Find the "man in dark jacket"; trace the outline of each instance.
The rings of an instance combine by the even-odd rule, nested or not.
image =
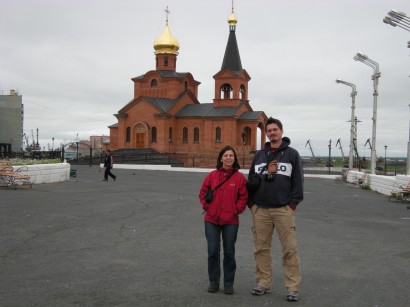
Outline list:
[[[265,143],[264,148],[256,152],[248,175],[259,174],[261,182],[257,191],[249,195],[248,203],[252,211],[255,250],[254,255],[256,263],[256,270],[255,274],[257,285],[251,292],[255,295],[263,295],[271,292],[272,280],[272,261],[271,250],[273,230],[276,228],[282,248],[282,262],[285,278],[285,285],[288,291],[287,301],[297,301],[299,297],[299,291],[301,279],[300,262],[297,247],[294,216],[297,205],[303,200],[303,170],[300,156],[298,152],[289,146],[290,141],[287,137],[283,138],[283,127],[281,122],[277,119],[270,117],[265,124],[265,132],[270,142]]]
[[[114,162],[113,157],[111,154],[111,150],[107,149],[104,161],[105,172],[104,173],[104,177],[103,181],[108,181],[108,176],[112,177],[114,180],[114,181],[116,180],[116,176],[111,172],[111,170],[113,167]]]

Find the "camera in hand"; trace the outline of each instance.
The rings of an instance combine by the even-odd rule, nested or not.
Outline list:
[[[266,175],[265,173],[264,180],[268,182],[274,181],[275,177],[276,174],[274,173],[267,173]]]
[[[268,182],[274,181],[277,170],[278,162],[277,160],[274,160],[270,162],[267,168],[268,174],[267,172],[264,176],[264,180]]]

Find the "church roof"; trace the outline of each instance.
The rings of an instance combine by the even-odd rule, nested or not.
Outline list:
[[[185,106],[174,116],[179,117],[234,117],[239,107],[221,107],[215,108],[213,103],[200,103],[202,104],[188,105]],[[239,120],[252,120],[260,118],[261,111],[254,112],[245,112],[239,116]]]
[[[178,99],[157,98],[156,98],[145,96],[142,97],[163,111],[166,112],[174,105],[177,103]]]
[[[177,78],[182,79],[186,76],[187,72],[183,72],[167,71],[156,71],[160,76],[162,78]],[[151,72],[151,71],[142,75],[132,78],[132,80],[144,79],[144,78],[146,75],[147,74]]]
[[[242,120],[257,120],[261,118],[265,117],[263,111],[253,111],[251,112],[245,112],[240,115],[239,119]]]

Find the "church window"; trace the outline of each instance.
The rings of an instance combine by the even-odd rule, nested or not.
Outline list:
[[[249,127],[245,127],[242,133],[242,144],[245,145],[251,145],[251,128]]]
[[[126,142],[129,143],[130,141],[131,133],[131,129],[132,128],[128,127],[126,129]]]
[[[222,99],[231,99],[232,92],[232,88],[230,84],[225,84],[221,86],[220,90]]]
[[[199,128],[194,128],[194,143],[199,143]]]
[[[156,79],[152,79],[151,83],[151,87],[156,87],[158,83]]]
[[[216,143],[221,143],[221,129],[222,128],[218,127],[216,129]]]
[[[165,57],[164,60],[164,66],[167,67],[168,65],[168,57]]]
[[[156,143],[157,141],[157,129],[156,127],[152,127],[152,135],[151,139],[152,143]]]
[[[189,88],[188,87],[188,83],[189,82],[185,81],[185,89]]]
[[[183,143],[188,143],[188,129],[189,128],[185,127],[183,129]]]
[[[172,140],[172,127],[170,127],[169,130],[169,138],[168,140],[171,144]]]
[[[246,92],[245,94],[245,89],[244,85],[242,85],[240,86],[239,97],[241,99],[246,99],[246,94],[245,96]]]

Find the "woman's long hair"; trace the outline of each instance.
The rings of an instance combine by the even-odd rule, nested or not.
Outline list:
[[[230,146],[225,146],[225,147],[220,150],[222,151],[220,151],[217,159],[216,168],[217,169],[221,168],[223,165],[222,161],[221,160],[223,155],[226,151],[230,150],[233,152],[234,156],[234,162],[232,166],[232,168],[240,169],[240,167],[235,150]]]

